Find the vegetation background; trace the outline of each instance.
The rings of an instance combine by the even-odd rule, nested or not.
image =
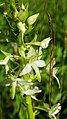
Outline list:
[[[67,119],[67,78],[66,80],[67,76],[67,39],[67,0],[25,0],[22,2],[26,5],[29,4],[29,15],[27,16],[31,16],[31,15],[36,13],[40,13],[40,14],[36,23],[35,26],[34,30],[32,30],[32,34],[29,34],[27,38],[26,36],[26,41],[28,41],[34,37],[35,33],[37,33],[38,37],[38,41],[48,37],[50,35],[49,24],[48,20],[47,13],[50,13],[52,21],[53,38],[54,42],[54,55],[56,62],[56,66],[59,67],[58,71],[57,76],[60,82],[61,86],[60,91],[57,87],[57,84],[55,80],[53,80],[52,97],[52,104],[54,104],[60,101],[61,105],[61,110],[59,115],[59,119]],[[16,41],[16,37],[14,33],[16,33],[17,32],[15,24],[13,21],[14,18],[12,18],[13,11],[11,8],[10,4],[10,0],[0,0],[0,49],[1,49],[7,52],[9,51],[10,53],[13,52],[11,46],[10,42],[8,42],[8,40],[14,42]],[[21,99],[21,98],[17,93],[14,100],[11,99],[10,94],[9,87],[5,87],[3,82],[6,78],[5,79],[5,74],[4,67],[0,66],[0,119],[8,119],[6,118],[13,119],[24,119],[20,116],[18,116],[19,111],[17,112],[18,105],[20,105]],[[37,84],[42,91],[43,92],[37,95],[37,96],[41,101],[37,103],[36,101],[35,104],[40,105],[44,102],[48,103],[49,88],[48,84],[49,80],[49,78],[45,73],[42,77],[42,82]],[[46,112],[42,111],[40,111],[38,115],[37,114],[36,119],[48,119]],[[50,55],[49,52],[49,48],[47,48],[45,52],[43,54],[43,59],[47,60],[45,61],[48,62],[49,60]],[[6,14],[8,11],[8,19],[4,17],[4,13]],[[4,56],[0,52],[0,60],[3,59]],[[16,0],[17,3],[19,3],[23,0]],[[22,109],[24,108],[23,106]],[[56,95],[56,99],[55,97]],[[34,101],[33,102],[34,104]]]

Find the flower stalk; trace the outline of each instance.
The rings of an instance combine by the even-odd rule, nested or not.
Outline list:
[[[32,103],[31,96],[30,95],[26,95],[26,99],[27,107],[28,111],[29,119],[34,119],[33,108],[32,107]]]

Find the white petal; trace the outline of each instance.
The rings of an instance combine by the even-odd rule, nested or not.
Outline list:
[[[24,75],[31,72],[32,70],[31,65],[30,64],[26,64],[26,65],[19,75],[20,76]]]

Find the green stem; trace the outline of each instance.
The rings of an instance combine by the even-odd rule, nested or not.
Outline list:
[[[31,97],[32,96],[28,95],[26,97],[27,108],[28,108],[29,119],[34,119],[34,116],[32,106],[32,102]]]

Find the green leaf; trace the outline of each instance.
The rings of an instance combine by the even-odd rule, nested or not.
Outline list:
[[[19,75],[20,76],[24,75],[31,72],[32,70],[31,65],[30,64],[26,64],[26,65]]]
[[[27,20],[28,25],[31,25],[35,23],[37,19],[37,18],[39,15],[39,13],[38,13],[36,14],[35,14],[29,17]]]
[[[40,72],[38,68],[35,64],[32,63],[31,65],[33,68],[36,74],[38,81],[41,82],[41,77]]]
[[[17,38],[18,43],[20,46],[23,42],[22,36],[22,32],[20,32]]]
[[[28,59],[33,56],[35,55],[35,49],[31,46],[28,53],[27,54],[27,59]]]
[[[37,88],[39,87],[35,87],[35,88],[31,90],[29,89],[26,91],[25,92],[26,95],[32,95],[36,93],[40,93],[42,91]]]
[[[42,41],[41,40],[41,45],[39,45],[43,48],[47,48],[49,44],[50,40],[50,37],[47,38]]]

